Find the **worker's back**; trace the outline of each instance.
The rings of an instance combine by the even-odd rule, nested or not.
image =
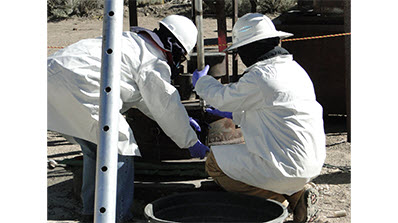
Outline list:
[[[63,49],[48,57],[47,63],[48,71],[48,129],[96,143],[98,135],[99,102],[100,94],[99,90],[101,71],[102,38],[95,38],[82,40]],[[120,108],[122,112],[133,106],[142,107],[142,99],[137,82],[138,76],[143,69],[156,69],[160,73],[167,76],[161,77],[168,80],[169,69],[164,54],[146,38],[140,37],[137,33],[124,32],[122,40],[121,87],[121,99]],[[138,148],[130,128],[124,118],[120,114],[119,121],[119,152],[123,154],[139,154]]]

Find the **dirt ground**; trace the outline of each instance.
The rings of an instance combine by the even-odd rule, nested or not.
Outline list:
[[[341,116],[333,116],[325,120],[326,142],[327,156],[324,167],[320,175],[314,181],[320,193],[320,205],[321,209],[319,222],[340,223],[351,222],[351,145],[347,141],[347,131],[345,125],[345,118]],[[47,206],[48,222],[78,222],[80,217],[81,204],[74,190],[73,169],[62,166],[58,166],[52,169],[48,168],[47,179],[48,202]],[[47,29],[48,56],[60,48],[76,42],[81,39],[96,37],[102,35],[102,20],[94,18],[73,18],[58,22],[48,22]],[[183,191],[190,191],[199,189],[206,190],[220,190],[211,182],[211,178],[204,181],[188,181],[182,184],[164,185],[147,185],[137,182],[135,194],[136,198],[134,211],[138,222],[143,221],[142,209],[147,203],[167,194]],[[72,144],[56,132],[47,131],[47,158],[58,161],[82,155],[80,149],[76,144]],[[146,11],[140,11],[138,20],[139,26],[151,29],[157,28],[157,22],[165,15],[161,13],[154,16]],[[214,18],[204,18],[204,38],[217,38],[217,24]],[[129,30],[128,17],[124,17],[124,30]],[[227,29],[231,30],[231,19],[227,19]],[[337,218],[334,212],[344,212],[343,216]],[[240,65],[239,74],[244,67]],[[174,12],[169,8],[168,13]],[[290,216],[287,221],[291,220]]]

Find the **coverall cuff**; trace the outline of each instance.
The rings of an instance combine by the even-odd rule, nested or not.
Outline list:
[[[207,84],[210,83],[205,81],[206,80],[210,80],[213,82],[209,82],[213,84],[215,82],[218,86],[218,84],[222,86],[223,85],[211,76],[207,75],[205,75],[201,77],[197,80],[194,90],[200,95],[202,94],[200,92],[205,90],[208,86]]]
[[[233,112],[232,115],[233,119],[232,119],[233,121],[236,125],[240,125],[242,116],[243,116],[244,112],[245,111],[241,111],[237,112]]]

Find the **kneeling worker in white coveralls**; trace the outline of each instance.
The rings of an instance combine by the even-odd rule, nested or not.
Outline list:
[[[292,34],[276,30],[271,20],[262,14],[250,13],[240,18],[234,26],[232,33],[232,45],[225,50],[237,50],[242,61],[247,67],[243,76],[235,83],[223,85],[211,76],[206,75],[209,67],[207,66],[201,71],[194,71],[192,82],[198,95],[214,108],[206,109],[210,113],[224,117],[231,118],[235,124],[240,125],[245,140],[245,144],[215,146],[207,157],[206,170],[211,177],[226,190],[272,199],[281,202],[293,213],[294,222],[312,222],[318,216],[316,207],[318,192],[307,183],[319,174],[325,159],[325,138],[322,115],[322,107],[316,100],[313,85],[308,75],[300,65],[294,61],[291,54],[280,46],[281,39],[292,35]]]
[[[131,128],[121,114],[134,106],[157,122],[164,132],[181,148],[188,148],[191,156],[203,158],[209,149],[199,141],[195,132],[191,127],[200,127],[193,119],[189,118],[176,89],[170,84],[170,80],[176,75],[180,64],[194,47],[197,40],[197,28],[187,17],[172,15],[160,20],[159,28],[152,31],[137,27],[131,32],[123,32],[122,37],[120,112],[119,118],[118,165],[116,217],[117,222],[129,221],[132,217],[131,208],[133,202],[134,180],[134,173],[133,156],[141,156]],[[88,220],[93,217],[96,167],[96,153],[99,134],[98,129],[100,87],[101,54],[102,38],[82,40],[63,49],[50,56],[47,61],[48,71],[48,129],[74,137],[81,147],[83,152],[83,184],[82,188],[83,216]]]

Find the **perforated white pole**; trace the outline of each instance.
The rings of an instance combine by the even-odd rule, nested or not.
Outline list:
[[[121,39],[123,28],[123,0],[104,0],[104,14],[102,48],[102,61],[101,72],[100,95],[99,127],[100,139],[98,144],[96,176],[95,204],[94,211],[94,222],[99,223],[108,223],[115,222],[116,212],[117,167],[118,151],[117,147],[118,141],[118,128],[120,89],[121,50]]]

